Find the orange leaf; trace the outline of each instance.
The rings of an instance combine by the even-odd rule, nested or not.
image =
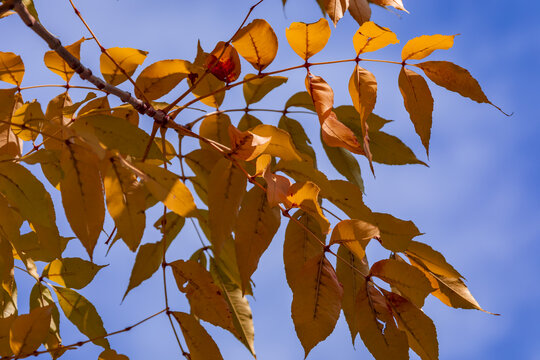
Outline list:
[[[228,45],[221,40],[206,59],[206,66],[210,71],[214,75],[219,79],[228,83],[235,81],[240,76],[241,68],[240,60],[237,51],[232,45]]]
[[[290,27],[286,29],[286,36],[290,46],[301,58],[307,61],[310,57],[321,51],[326,45],[330,37],[331,33],[330,27],[327,20],[322,17],[320,20],[314,23],[310,23],[296,22],[292,23]]]
[[[402,61],[411,60],[420,60],[428,56],[433,52],[440,49],[445,50],[450,48],[453,46],[455,35],[442,35],[439,34],[435,35],[425,35],[411,39],[405,45],[402,50]]]
[[[230,155],[239,159],[247,161],[253,160],[263,153],[270,143],[272,137],[265,137],[257,135],[249,131],[242,132],[230,124],[228,129],[229,133],[229,136],[231,140],[231,150]]]

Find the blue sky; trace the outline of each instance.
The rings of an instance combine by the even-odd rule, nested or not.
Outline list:
[[[493,0],[488,3],[475,1],[430,1],[408,0],[404,3],[411,15],[377,9],[372,12],[374,21],[393,30],[402,42],[369,56],[375,58],[398,60],[402,45],[410,38],[425,34],[459,34],[452,50],[435,52],[430,59],[449,60],[468,69],[479,81],[491,101],[514,115],[506,117],[489,105],[476,103],[430,84],[435,100],[429,168],[417,165],[401,167],[375,165],[377,179],[372,178],[364,158],[360,160],[366,185],[366,203],[374,210],[413,220],[425,235],[419,238],[441,252],[467,278],[469,287],[483,308],[503,315],[496,317],[474,311],[450,309],[436,300],[429,300],[424,310],[437,324],[441,359],[540,359],[539,288],[536,284],[540,269],[538,260],[540,233],[539,181],[540,123],[533,105],[539,93],[540,73],[537,68],[540,50],[538,13],[540,6],[533,2]],[[96,0],[77,2],[82,12],[106,47],[132,47],[149,51],[145,66],[165,58],[193,59],[198,38],[206,50],[211,50],[217,41],[228,39],[242,20],[252,1],[189,1]],[[283,234],[281,229],[262,261],[254,278],[257,287],[252,305],[256,330],[256,348],[259,359],[303,359],[303,350],[295,335],[290,316],[291,293],[285,282],[281,253]],[[106,258],[103,247],[96,251],[96,263],[112,265],[100,272],[93,283],[82,291],[97,307],[109,331],[120,329],[163,308],[161,278],[156,276],[131,292],[121,306],[121,300],[135,256],[120,244]],[[425,153],[405,111],[397,85],[398,66],[386,64],[365,64],[377,78],[380,87],[375,113],[394,121],[384,129],[401,138],[425,161]],[[10,51],[22,55],[27,70],[23,85],[60,84],[60,79],[44,67],[42,60],[47,46],[13,16],[0,21],[0,51]],[[110,338],[113,348],[133,359],[178,358],[179,353],[164,315],[130,332]],[[293,21],[315,22],[322,14],[310,0],[291,0],[283,12],[280,0],[266,0],[253,13],[252,18],[266,18],[276,31],[280,45],[277,59],[268,71],[299,64],[300,60],[285,41],[285,29]],[[35,0],[42,22],[67,45],[87,35],[66,0]],[[371,357],[360,344],[353,350],[346,323],[341,318],[334,333],[311,352],[309,359],[366,359]],[[335,60],[355,56],[351,39],[357,24],[347,15],[333,31],[330,43],[313,61]],[[336,105],[352,104],[346,88],[353,65],[318,67],[313,72],[324,77],[336,92]],[[291,73],[288,83],[260,103],[261,107],[280,108],[289,96],[304,89],[302,71]],[[208,326],[226,359],[250,359],[250,354],[230,334]],[[192,228],[188,224],[170,250],[170,259],[188,256],[197,245]],[[83,44],[82,60],[98,73],[98,49],[92,42]],[[65,359],[96,359],[101,349],[87,344],[80,351],[66,354]],[[24,92],[25,100],[38,99],[44,103],[59,93],[58,88]],[[65,344],[85,338],[63,318],[62,327]],[[223,108],[243,106],[242,90],[238,89],[227,95]],[[313,117],[299,118],[313,139],[318,139],[318,124]],[[187,311],[186,303],[173,291],[172,299],[175,309]],[[23,306],[30,290],[22,281],[20,292]],[[65,236],[70,232],[58,206],[57,211]],[[83,255],[82,248],[73,243],[68,250],[70,254]],[[279,117],[262,114],[260,119],[276,125]],[[148,230],[145,240],[151,242],[158,241],[157,233]],[[320,154],[322,168],[330,172],[329,162]],[[251,71],[249,64],[243,63],[244,73]],[[78,100],[82,95],[73,90],[72,97]],[[149,119],[141,119],[141,124],[150,125]]]

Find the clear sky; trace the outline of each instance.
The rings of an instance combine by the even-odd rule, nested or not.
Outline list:
[[[366,188],[366,203],[374,210],[413,220],[425,235],[419,238],[441,252],[467,278],[469,287],[484,309],[503,315],[498,317],[475,311],[450,309],[436,300],[429,300],[424,309],[437,325],[441,359],[540,359],[540,316],[537,308],[540,298],[537,277],[540,273],[540,227],[539,154],[540,120],[534,107],[538,100],[540,44],[539,5],[529,1],[434,1],[404,0],[410,15],[374,8],[372,20],[395,31],[402,43],[369,55],[373,58],[398,60],[402,45],[410,38],[425,34],[459,34],[453,49],[434,53],[430,59],[449,60],[468,69],[479,81],[491,101],[514,115],[508,118],[489,105],[477,103],[430,84],[435,100],[429,167],[411,165],[402,167],[375,165],[377,178],[373,179],[365,160],[360,159]],[[144,66],[163,59],[193,59],[198,38],[206,50],[211,50],[217,41],[226,40],[236,29],[253,1],[209,1],[78,0],[80,10],[106,47],[133,47],[150,52]],[[256,332],[255,344],[259,359],[302,359],[303,351],[296,337],[290,316],[291,293],[285,281],[282,258],[283,228],[263,257],[255,277],[255,299],[251,299]],[[118,245],[105,257],[104,246],[96,250],[97,264],[109,264],[82,293],[94,303],[105,322],[107,331],[121,329],[163,308],[161,277],[155,276],[131,292],[120,306],[134,258],[123,245]],[[0,20],[0,50],[19,53],[26,65],[25,86],[61,83],[59,78],[44,67],[42,60],[47,46],[15,16]],[[397,85],[398,66],[387,64],[365,64],[377,78],[380,87],[375,113],[394,121],[384,129],[404,140],[423,161],[427,159],[405,110]],[[164,315],[130,332],[109,338],[113,348],[133,359],[167,359],[180,357]],[[300,64],[300,60],[292,51],[285,40],[285,29],[294,21],[314,22],[322,15],[311,0],[290,0],[284,11],[279,0],[266,0],[252,13],[252,18],[266,18],[276,31],[280,44],[277,60],[268,70]],[[65,0],[35,0],[43,24],[67,44],[88,35]],[[360,343],[353,350],[345,321],[341,318],[334,333],[311,352],[309,359],[366,359],[371,357]],[[351,39],[358,25],[347,15],[334,30],[328,47],[313,58],[314,62],[355,57]],[[352,104],[346,89],[352,64],[314,68],[314,73],[325,78],[336,92],[336,105]],[[304,89],[304,71],[291,73],[288,83],[260,103],[260,107],[281,108],[289,96]],[[208,325],[226,359],[249,360],[250,354],[229,334]],[[169,258],[185,258],[198,246],[192,228],[188,224],[170,249]],[[82,61],[98,73],[99,52],[95,44],[89,41],[83,45]],[[91,344],[65,355],[65,359],[96,359],[101,349]],[[65,344],[85,339],[66,319],[61,319]],[[36,97],[44,103],[59,93],[58,88],[25,92],[25,101]],[[242,90],[238,89],[227,95],[223,108],[243,106]],[[312,138],[318,139],[318,124],[313,117],[300,118]],[[173,290],[172,305],[175,310],[189,311],[186,303]],[[30,287],[21,283],[20,296],[24,312]],[[322,168],[333,178],[340,178],[339,174],[330,172],[329,162],[320,153]],[[82,249],[73,242],[67,252],[73,256],[84,256]],[[63,235],[69,235],[70,231],[57,205]],[[262,114],[260,119],[277,125],[278,117]],[[148,231],[144,241],[158,241],[156,232]],[[141,122],[147,129],[151,120],[143,118]],[[82,95],[73,90],[72,97],[78,100]],[[244,74],[253,70],[244,62]],[[113,226],[110,219],[105,227],[110,230]]]

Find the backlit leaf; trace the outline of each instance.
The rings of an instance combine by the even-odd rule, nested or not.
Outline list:
[[[257,135],[250,131],[246,131],[244,132],[240,131],[232,125],[229,125],[229,136],[231,140],[231,150],[230,155],[241,160],[250,161],[262,154],[269,145],[271,138]]]
[[[0,356],[7,357],[13,355],[13,351],[11,350],[9,338],[11,325],[12,325],[14,321],[17,317],[16,315],[10,315],[12,316],[0,317]]]
[[[329,261],[325,257],[323,252],[306,262],[295,278],[292,283],[293,300],[291,307],[291,313],[297,335],[300,340],[305,351],[306,358],[313,347],[326,338],[332,333],[340,314],[343,289],[337,278],[335,271]]]
[[[339,20],[343,17],[349,6],[349,0],[325,0],[325,8],[327,13],[334,24],[335,27]]]
[[[287,82],[288,79],[286,77],[278,76],[266,76],[261,78],[257,75],[253,74],[247,74],[244,78],[245,83],[243,85],[243,92],[246,103],[248,105],[255,103],[263,99],[269,92],[283,84]]]
[[[216,164],[212,170],[209,181],[208,199],[209,213],[209,223],[211,231],[211,240],[215,254],[219,254],[224,244],[234,228],[240,205],[246,189],[247,180],[246,176],[227,159],[221,159]]]
[[[353,37],[353,43],[355,50],[358,55],[363,53],[376,51],[389,45],[399,43],[396,34],[389,29],[378,25],[370,21],[362,24],[358,31],[357,31]]]
[[[179,290],[185,293],[191,307],[191,312],[199,318],[212,324],[234,332],[235,330],[232,322],[232,318],[229,307],[225,299],[222,295],[221,290],[214,282],[210,273],[198,263],[190,260],[188,261],[178,260],[170,263]]]
[[[145,195],[141,188],[142,185],[138,182],[133,174],[120,163],[117,158],[112,157],[103,178],[106,197],[106,201],[108,212],[114,220],[119,235],[123,240],[131,251],[135,251],[140,243],[144,232],[146,219],[145,212],[146,207],[145,200]]]
[[[363,191],[364,189],[363,180],[362,180],[360,167],[355,157],[347,150],[343,148],[339,147],[331,147],[327,145],[322,140],[322,144],[327,156],[335,169],[347,179],[359,187]]]
[[[301,58],[307,61],[308,59],[323,49],[329,40],[331,33],[330,27],[327,20],[322,17],[320,20],[314,23],[293,22],[286,30],[286,36],[290,46]]]
[[[91,282],[99,270],[106,266],[97,265],[79,258],[64,258],[62,259],[56,259],[46,266],[43,271],[43,275],[53,281],[64,287],[68,287],[74,289],[81,289]]]
[[[21,154],[23,142],[13,133],[11,126],[11,121],[12,115],[16,107],[22,106],[22,97],[20,94],[16,94],[16,88],[10,89],[0,89],[0,155],[6,155],[14,157],[18,156]]]
[[[350,251],[344,245],[340,245],[337,254],[338,258],[336,266],[336,273],[339,281],[343,287],[343,293],[342,306],[344,315],[349,327],[353,344],[358,333],[357,309],[356,304],[359,290],[361,286],[365,286],[365,277],[369,272],[369,267],[367,262],[367,258],[359,258]]]
[[[180,326],[181,330],[189,351],[189,358],[192,360],[206,360],[213,359],[218,360],[223,358],[216,344],[212,338],[200,324],[193,315],[180,312],[173,312],[173,314]]]
[[[256,185],[244,196],[238,217],[242,220],[236,223],[235,234],[236,255],[238,260],[238,265],[243,286],[242,287],[243,293],[249,282],[251,277],[257,268],[260,258],[271,242],[280,225],[281,217],[280,210],[276,207],[271,207],[268,203],[266,193]]]
[[[196,207],[193,197],[191,193],[184,183],[180,180],[179,176],[168,170],[154,165],[139,162],[134,165],[144,173],[143,182],[146,187],[155,198],[160,201],[172,211],[183,217],[195,216]]]
[[[100,57],[100,70],[103,75],[105,81],[115,86],[120,84],[126,80],[127,78],[120,69],[121,67],[130,78],[132,76],[138,66],[142,64],[146,58],[148,52],[131,48],[125,48],[115,47],[107,49],[108,54],[110,55],[119,66],[118,68],[105,53],[102,53]]]
[[[98,355],[98,360],[130,360],[127,356],[119,354],[114,350],[110,349],[107,349],[100,353],[99,357]]]
[[[434,50],[444,50],[449,49],[453,46],[455,35],[438,35],[423,35],[409,40],[403,47],[401,56],[403,61],[410,60],[420,60],[430,55]]]
[[[305,91],[303,91],[295,94],[288,99],[286,103],[285,108],[287,109],[290,107],[301,107],[309,110],[315,112],[315,107],[313,103],[313,101],[309,93]]]
[[[404,104],[406,109],[409,114],[415,128],[416,133],[419,135],[428,155],[429,153],[429,142],[431,133],[433,106],[433,98],[426,82],[423,77],[413,71],[406,68],[402,67],[399,77],[399,87],[404,100]]]
[[[382,360],[393,359],[400,360],[409,360],[409,348],[406,334],[398,329],[395,323],[391,313],[386,304],[383,296],[374,286],[372,282],[366,282],[363,277],[358,277],[358,292],[356,298],[356,305],[357,327],[362,340],[367,348],[376,360]]]
[[[51,50],[46,52],[44,56],[44,62],[47,67],[53,72],[58,75],[68,83],[75,72],[70,66],[69,66],[67,62],[60,57],[55,51]],[[81,45],[85,40],[85,38],[81,38],[81,39],[72,44],[64,47],[72,55],[78,59],[80,59],[80,51]]]
[[[263,153],[278,157],[284,160],[291,160],[302,161],[302,158],[296,149],[289,133],[281,129],[271,125],[262,124],[255,127],[252,131],[256,135],[270,138],[269,145],[264,149]]]
[[[59,303],[66,317],[78,328],[80,332],[87,336],[93,343],[106,349],[110,348],[109,341],[104,337],[107,333],[103,326],[103,321],[92,304],[85,298],[73,290],[67,288],[57,287],[53,287]]]
[[[379,230],[376,226],[361,220],[352,219],[348,220],[343,220],[338,223],[333,230],[332,235],[330,240],[330,244],[335,244],[337,243],[345,246],[350,251],[356,255],[359,259],[363,259],[365,256],[365,249],[371,239],[375,237],[379,236]]]
[[[306,134],[304,129],[301,124],[297,121],[286,116],[282,116],[278,124],[278,127],[288,132],[293,143],[295,148],[303,155],[307,155],[309,160],[316,166],[316,155],[314,150],[310,145],[311,141]],[[307,95],[312,106],[311,98]]]
[[[424,162],[418,159],[411,149],[398,138],[381,131],[368,131],[370,142],[370,150],[372,154],[373,161],[378,163],[390,165],[420,164],[427,166]]]
[[[47,306],[45,307],[38,307],[30,311],[30,314],[19,315],[11,324],[9,341],[11,349],[17,357],[25,357],[25,355],[29,355],[39,347],[45,340],[48,334],[51,316],[52,306]]]
[[[25,68],[22,59],[17,55],[13,53],[9,52],[0,52],[0,80],[14,85],[20,86],[24,75]]]
[[[229,132],[229,127],[231,123],[229,116],[225,114],[218,114],[205,117],[200,126],[199,131],[199,135],[211,140],[216,141],[221,144],[229,147],[231,146]],[[202,149],[207,149],[215,151],[211,146],[201,141],[200,142]]]
[[[130,277],[128,286],[123,296],[123,300],[131,290],[140,285],[144,281],[150,278],[161,266],[166,249],[164,249],[164,241],[160,241],[156,243],[149,243],[141,245],[138,250],[133,268]]]
[[[321,227],[321,231],[325,234],[329,232],[330,224],[328,220],[324,215],[318,201],[320,189],[316,184],[310,181],[305,181],[307,182],[295,183],[290,187],[287,195],[287,199],[292,205],[292,207],[297,207],[309,213],[317,219]]]
[[[154,63],[144,69],[139,75],[136,80],[137,87],[135,90],[135,94],[138,98],[142,98],[142,94],[136,89],[138,88],[144,95],[147,99],[152,100],[160,98],[168,93],[180,83],[180,81],[187,77],[190,72],[189,68],[191,65],[188,61],[175,59],[170,60],[162,60]]]
[[[414,241],[411,241],[406,250],[407,256],[411,255],[422,262],[429,270],[436,274],[443,275],[447,277],[463,278],[463,276],[451,265],[447,262],[443,255],[426,244]]]
[[[381,260],[372,265],[370,272],[371,275],[379,278],[390,284],[394,288],[398,290],[401,294],[408,299],[419,308],[423,306],[425,298],[434,290],[431,286],[429,281],[421,271],[403,261],[391,259],[384,260]]]
[[[438,344],[436,330],[432,320],[423,312],[405,298],[394,293],[384,291],[385,297],[397,321],[399,329],[406,332],[409,342],[410,347],[424,360],[434,360],[439,358]]]
[[[291,181],[287,178],[283,176],[271,173],[268,168],[264,173],[264,177],[266,181],[267,185],[266,196],[270,207],[274,207],[281,203],[285,204],[286,207],[290,207],[292,205],[287,198],[288,191],[291,186]]]
[[[359,25],[361,25],[368,21],[371,17],[371,9],[367,0],[349,0],[349,12],[353,18],[357,21]]]
[[[443,87],[451,91],[456,92],[465,97],[467,97],[479,103],[491,103],[481,88],[477,80],[473,78],[467,70],[450,62],[444,61],[428,61],[416,65],[421,68],[429,79],[438,85]]]
[[[408,11],[404,8],[402,0],[368,0],[371,2],[380,6],[384,7],[391,6],[395,8],[396,9],[401,10],[406,12]]]
[[[36,100],[23,105],[13,113],[11,120],[11,127],[14,134],[24,141],[35,140],[40,133],[45,117],[42,111],[41,106]]]
[[[50,353],[53,359],[60,357],[66,350],[59,348],[61,341],[59,325],[60,327],[60,316],[59,311],[52,296],[51,292],[48,287],[45,286],[40,283],[36,283],[31,291],[30,298],[30,310],[41,307],[52,306],[51,317],[48,334],[44,342],[46,348],[51,351]]]
[[[237,128],[242,131],[251,130],[257,126],[262,124],[262,121],[257,118],[254,116],[248,113],[247,113],[242,116],[242,117],[239,122]]]
[[[222,41],[220,41],[206,59],[206,68],[215,76],[220,80],[229,83],[237,80],[241,72],[241,65],[238,53],[234,47]]]
[[[66,147],[62,151],[60,161],[64,176],[60,181],[60,187],[64,209],[69,223],[72,229],[83,245],[91,258],[95,247],[103,226],[105,211],[103,199],[103,190],[97,156],[87,148],[77,143],[66,143]]]
[[[264,70],[274,59],[277,53],[278,47],[278,39],[271,26],[263,19],[255,19],[249,24],[242,28],[235,36],[232,42],[233,44],[240,54],[243,57],[256,69],[260,71]]]
[[[405,221],[388,214],[378,213],[373,213],[375,216],[375,221],[380,231],[380,236],[381,244],[387,249],[394,252],[400,252],[407,249],[413,238],[422,234],[412,221]]]

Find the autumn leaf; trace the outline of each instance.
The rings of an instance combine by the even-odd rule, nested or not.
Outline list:
[[[455,35],[422,35],[424,36],[417,37],[410,40],[405,44],[402,50],[402,61],[411,60],[420,60],[430,55],[433,51],[442,49],[443,50],[449,49],[453,46]]]
[[[260,136],[250,131],[246,131],[244,132],[240,131],[232,125],[229,125],[229,136],[231,140],[231,150],[230,155],[241,160],[250,161],[256,158],[263,153],[270,143],[271,137]]]
[[[307,60],[314,55],[322,50],[326,45],[330,37],[331,32],[327,19],[321,18],[320,20],[314,23],[293,22],[286,30],[286,36],[290,46],[302,59]]]
[[[56,305],[51,292],[48,287],[40,283],[36,283],[32,289],[30,295],[30,309],[31,311],[37,308],[42,308],[48,306],[52,306],[50,323],[48,333],[44,342],[43,343],[46,349],[49,350],[52,358],[57,359],[67,351],[67,349],[62,349],[60,346],[62,340],[60,336],[60,316],[59,311]]]
[[[390,251],[397,252],[403,251],[407,249],[413,238],[422,234],[413,222],[399,219],[389,214],[379,213],[373,213],[375,222],[380,230],[380,236],[381,244]]]
[[[235,235],[236,254],[238,261],[238,265],[242,282],[242,290],[244,294],[252,275],[257,268],[260,258],[271,242],[280,225],[281,219],[280,210],[276,207],[272,207],[269,205],[265,191],[255,186],[244,196],[238,216],[241,221],[236,222]]]
[[[173,312],[172,314],[178,322],[189,350],[189,358],[192,360],[202,360],[213,359],[218,360],[223,358],[217,346],[212,338],[200,324],[193,315],[180,312]]]
[[[99,360],[130,360],[127,356],[119,354],[114,350],[110,349],[105,350],[99,354],[98,359]]]
[[[24,75],[25,69],[24,64],[20,56],[10,52],[0,52],[0,80],[20,87]]]
[[[293,281],[291,287],[293,294],[293,298],[291,308],[292,317],[297,335],[301,342],[304,348],[306,358],[312,348],[321,341],[327,338],[333,331],[341,310],[341,302],[343,294],[343,289],[338,280],[334,269],[322,252],[306,262]]]
[[[252,129],[252,132],[258,136],[270,138],[268,145],[264,150],[263,153],[278,157],[284,160],[292,160],[301,161],[303,160],[296,148],[290,134],[284,130],[271,125],[261,124]]]
[[[361,25],[369,21],[371,17],[371,9],[369,5],[368,0],[349,0],[349,12],[353,18],[357,21],[359,25]]]
[[[371,2],[377,5],[384,7],[391,6],[398,10],[403,10],[401,11],[409,12],[404,8],[402,0],[368,0]]]
[[[215,141],[230,148],[231,146],[229,132],[229,127],[231,123],[229,116],[225,114],[220,114],[218,115],[213,115],[205,117],[201,124],[199,128],[199,135],[211,140]],[[213,147],[207,144],[202,141],[200,141],[201,148],[210,150],[215,151]]]
[[[389,29],[378,25],[370,21],[362,24],[353,37],[353,43],[355,51],[357,55],[368,52],[372,52],[385,47],[391,44],[395,44],[399,43],[396,34]]]
[[[75,72],[66,61],[62,59],[58,53],[52,50],[45,53],[44,58],[44,62],[47,67],[53,72],[58,75],[68,83]],[[81,39],[72,44],[64,47],[66,50],[77,59],[80,59],[80,51],[81,45],[85,40],[85,38],[81,38]]]
[[[108,56],[104,53],[101,54],[100,59],[100,70],[103,75],[105,81],[115,86],[120,84],[133,75],[138,66],[142,64],[146,58],[148,52],[131,48],[125,48],[115,47],[107,49]],[[120,70],[120,68],[124,70],[125,74]],[[108,57],[111,56],[114,62]],[[118,64],[118,68],[114,63]]]
[[[254,19],[251,23],[240,29],[231,42],[243,58],[247,60],[254,68],[260,71],[264,70],[274,59],[277,53],[278,47],[278,39],[272,28],[265,19]]]
[[[51,316],[52,306],[39,307],[31,310],[29,314],[20,315],[15,319],[11,325],[9,335],[10,348],[17,357],[24,357],[31,354],[34,351],[44,342],[48,334]]]
[[[14,112],[11,121],[11,126],[13,133],[23,141],[28,141],[35,140],[39,135],[41,131],[45,117],[42,111],[41,106],[36,100],[24,104]]]
[[[286,77],[278,76],[268,76],[260,77],[254,74],[247,74],[244,78],[243,91],[244,97],[247,105],[255,103],[263,99],[269,92],[283,84],[287,82],[288,79]]]
[[[309,159],[316,167],[316,155],[311,145],[311,140],[310,140],[301,124],[296,120],[290,118],[286,116],[282,116],[278,124],[278,127],[288,132],[292,142],[294,146],[301,154],[300,156],[305,159]],[[312,107],[311,99],[306,92]]]
[[[171,59],[173,60],[162,60],[154,63],[144,69],[139,75],[136,80],[135,94],[138,98],[142,98],[143,94],[147,99],[152,100],[157,99],[165,95],[178,85],[181,81],[187,77],[190,71],[191,64],[185,60]]]
[[[107,265],[97,265],[79,258],[65,258],[61,259],[55,259],[44,268],[42,275],[64,287],[67,287],[75,289],[81,289],[91,282],[99,270],[105,267]]]
[[[335,27],[339,20],[343,17],[349,6],[349,0],[325,0],[325,8],[327,13],[334,24]]]
[[[426,82],[422,76],[409,69],[402,67],[399,77],[399,88],[404,100],[404,104],[406,109],[409,114],[415,128],[416,133],[419,135],[428,155],[429,153],[429,144],[431,133],[433,106],[433,98]]]
[[[241,66],[238,53],[233,46],[222,41],[220,41],[206,59],[206,68],[215,76],[220,80],[229,83],[237,80],[241,72]]]
[[[338,223],[333,230],[332,235],[330,240],[330,244],[340,244],[345,246],[350,251],[356,255],[359,259],[363,259],[365,255],[365,249],[371,239],[379,236],[379,230],[376,226],[361,220],[352,219],[350,220],[343,220]]]
[[[321,231],[325,234],[329,232],[330,224],[328,220],[323,213],[318,200],[320,189],[316,184],[310,181],[295,183],[289,189],[287,196],[287,200],[293,205],[290,206],[300,208],[314,216],[321,226]]]
[[[432,320],[422,311],[402,296],[390,292],[384,291],[385,298],[392,311],[393,314],[397,321],[399,329],[406,332],[410,347],[424,360],[434,360],[439,358],[438,344],[436,330]]]

